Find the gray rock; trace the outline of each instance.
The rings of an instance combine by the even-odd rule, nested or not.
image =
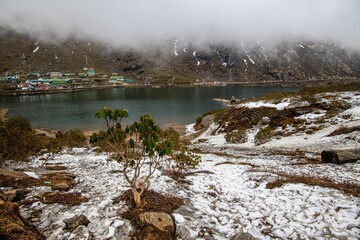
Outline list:
[[[64,221],[65,225],[65,229],[69,231],[72,231],[78,227],[82,225],[86,226],[91,222],[83,215],[79,215],[81,216],[76,216],[72,218],[68,219]]]
[[[230,236],[230,240],[256,240],[258,239],[254,237],[250,234],[245,232],[240,232],[236,234],[231,237]]]
[[[175,226],[173,218],[169,214],[161,212],[147,212],[139,214],[139,218],[141,222],[154,226],[157,229],[164,232],[169,232],[171,233],[175,231]]]
[[[179,237],[183,240],[193,240],[196,238],[191,237],[191,233],[189,229],[186,225],[180,224],[182,225],[177,225],[176,232]]]

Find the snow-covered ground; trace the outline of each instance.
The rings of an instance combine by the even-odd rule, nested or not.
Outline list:
[[[360,163],[340,165],[323,164],[311,165],[295,165],[296,159],[284,156],[259,154],[254,156],[253,152],[242,152],[235,157],[203,154],[199,169],[213,172],[213,174],[198,174],[187,178],[192,184],[180,184],[158,171],[152,181],[152,190],[175,195],[185,199],[186,204],[176,211],[174,216],[177,221],[177,229],[185,239],[198,239],[199,232],[204,231],[204,239],[228,239],[240,231],[247,232],[260,239],[270,239],[274,238],[287,239],[357,239],[360,233],[360,202],[358,198],[347,195],[337,190],[301,184],[287,184],[279,188],[267,189],[265,184],[277,179],[277,175],[262,171],[269,170],[284,172],[288,174],[327,177],[336,182],[351,181],[359,184],[360,174]],[[120,169],[116,162],[107,160],[108,156],[104,154],[97,154],[86,149],[75,149],[75,152],[58,154],[50,162],[68,167],[67,171],[75,174],[77,184],[71,192],[80,192],[89,200],[78,206],[68,206],[60,204],[44,204],[38,201],[29,206],[24,206],[20,209],[25,217],[31,221],[33,212],[40,212],[39,220],[32,223],[50,239],[88,239],[92,236],[96,239],[127,239],[122,235],[131,229],[129,222],[118,215],[127,208],[124,202],[114,203],[114,199],[129,187],[121,175],[115,171]],[[65,220],[83,214],[91,221],[87,227],[81,226],[71,233],[64,230]],[[28,198],[51,189],[45,187],[34,187]],[[44,161],[37,158],[31,162],[31,166],[40,168]],[[238,163],[253,164],[258,166],[259,171],[248,171],[255,167]]]
[[[360,96],[354,93],[344,93],[336,96],[349,101],[353,106],[341,114],[348,117],[335,116],[329,119],[330,125],[311,135],[300,133],[272,140],[264,145],[256,146],[250,143],[242,144],[226,144],[223,134],[210,135],[217,127],[215,122],[193,142],[193,146],[213,153],[200,153],[202,161],[196,170],[205,170],[213,173],[201,173],[187,177],[190,183],[179,183],[158,171],[152,179],[151,188],[159,192],[175,195],[184,199],[186,204],[172,214],[177,224],[177,231],[181,239],[228,239],[240,232],[246,232],[259,239],[360,239],[360,202],[358,197],[349,195],[339,190],[296,183],[288,183],[276,188],[268,189],[267,184],[281,178],[277,173],[298,176],[318,177],[330,179],[335,183],[347,183],[360,184],[360,161],[343,165],[323,164],[300,164],[300,159],[296,156],[271,153],[274,148],[292,150],[296,149],[311,150],[308,154],[309,159],[319,157],[320,149],[334,145],[360,147],[359,138],[356,132],[343,136],[327,137],[328,134],[342,125],[353,126],[360,124],[359,114]],[[38,201],[29,206],[22,206],[21,211],[25,218],[29,220],[49,239],[125,239],[131,228],[129,221],[121,218],[119,213],[127,209],[126,203],[113,201],[124,191],[128,189],[128,185],[119,172],[120,166],[114,161],[108,160],[108,155],[97,153],[89,149],[76,149],[56,154],[48,163],[67,166],[66,170],[76,176],[77,185],[70,191],[81,193],[89,200],[77,206],[70,206],[59,204],[44,204]],[[81,226],[72,232],[66,232],[64,220],[84,214],[91,221],[87,227]],[[40,156],[29,162],[29,166],[36,170],[28,175],[35,177],[40,176],[44,157]],[[50,187],[33,187],[27,198],[49,191]],[[301,117],[311,122],[324,114],[320,112],[312,115],[307,113]],[[188,132],[194,131],[192,125],[187,127]],[[284,107],[285,103],[283,102],[278,105]],[[206,141],[199,142],[199,138]]]

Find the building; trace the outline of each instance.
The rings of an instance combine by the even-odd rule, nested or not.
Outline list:
[[[66,78],[52,78],[54,79],[50,79],[49,82],[54,85],[65,85],[72,84],[74,81],[72,79]]]
[[[60,72],[50,72],[46,74],[48,75],[46,76],[49,76],[51,78],[59,78],[63,77],[63,74]]]
[[[123,83],[125,79],[125,77],[123,76],[111,76],[109,82],[110,83]]]

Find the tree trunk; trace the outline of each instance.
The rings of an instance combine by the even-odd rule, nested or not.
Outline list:
[[[137,190],[138,189],[132,188],[132,190],[134,198],[135,204],[137,208],[140,207],[141,207],[141,195],[143,191],[142,189],[139,193]]]
[[[321,156],[322,160],[323,163],[327,163],[344,164],[350,162],[355,162],[358,160],[360,160],[360,149],[344,149],[342,150],[325,150],[321,152]]]

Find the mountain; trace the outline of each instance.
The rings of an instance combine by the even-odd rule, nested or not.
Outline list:
[[[345,48],[338,43],[301,40],[292,38],[271,45],[259,42],[243,43],[219,43],[208,41],[200,43],[187,42],[182,38],[170,37],[165,39],[163,44],[159,44],[141,49],[117,48],[107,43],[71,36],[61,40],[44,40],[6,28],[0,28],[0,75],[16,72],[25,73],[38,70],[43,73],[52,71],[73,72],[81,72],[84,67],[94,67],[97,74],[102,75],[116,73],[141,81],[148,81],[158,84],[186,84],[195,82],[214,81],[262,83],[273,81],[303,83],[310,80],[323,80],[360,79],[360,50]]]

